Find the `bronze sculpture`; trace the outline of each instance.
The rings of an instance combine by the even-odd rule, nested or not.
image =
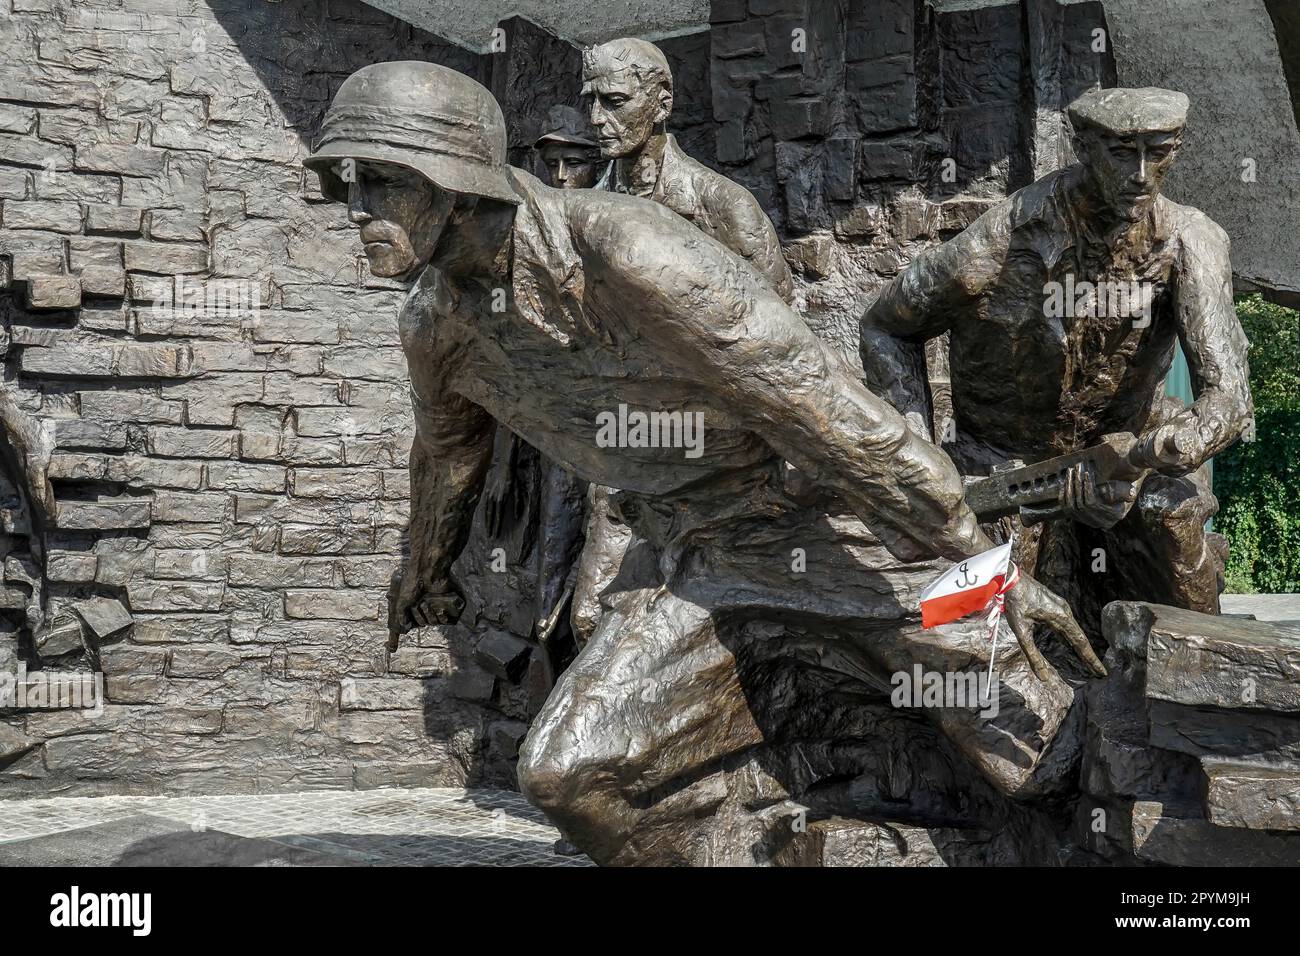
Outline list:
[[[1076,612],[1095,634],[1102,604],[1131,597],[1217,614],[1224,546],[1203,528],[1218,507],[1198,468],[1237,439],[1252,421],[1244,336],[1234,311],[1227,235],[1203,213],[1160,196],[1160,186],[1175,159],[1189,105],[1186,95],[1159,89],[1108,89],[1085,93],[1069,109],[1078,163],[1044,177],[995,206],[960,235],[921,254],[881,294],[865,315],[862,353],[869,379],[906,411],[922,411],[921,341],[948,331],[955,416],[946,446],[963,475],[982,476],[1012,460],[1031,462],[1095,446],[1112,433],[1133,433],[1125,443],[1128,468],[1101,482],[1095,468],[1075,465],[1063,475],[1056,501],[1020,509],[1020,561],[1072,598]],[[1197,398],[1190,408],[1163,396],[1163,380],[1172,365],[1176,340],[1187,357]]]
[[[747,189],[686,156],[664,127],[672,109],[673,77],[666,57],[653,43],[635,38],[620,38],[586,50],[583,60],[583,86],[603,156],[610,162],[597,187],[644,197],[663,204],[755,265],[784,300],[791,301],[794,285],[773,224]],[[571,623],[579,644],[585,643],[600,621],[600,594],[616,576],[632,536],[608,501],[613,490],[594,485],[590,490],[584,547],[578,564]]]
[[[533,633],[545,650],[548,687],[567,661],[550,639],[563,623],[578,577],[577,558],[582,548],[589,491],[587,485],[561,465],[540,458],[504,427],[498,427],[484,491],[484,513],[488,533],[498,538],[515,521],[529,514],[528,499],[535,490],[538,505],[534,525],[524,537],[525,553],[537,544],[537,580]],[[534,145],[549,186],[564,189],[592,188],[600,172],[599,151],[586,117],[574,107],[556,105],[548,111],[546,127]],[[605,520],[607,547],[616,547],[620,557],[627,532]],[[611,573],[597,581],[589,577],[593,586],[613,578]],[[606,567],[604,563],[589,560],[588,568]]]
[[[518,777],[525,791],[573,841],[601,862],[701,859],[710,856],[727,831],[708,796],[687,791],[696,772],[799,731],[805,715],[781,713],[780,680],[766,682],[764,702],[746,700],[765,657],[809,650],[762,638],[768,625],[816,624],[823,662],[860,680],[916,662],[978,661],[982,646],[965,636],[921,633],[911,605],[939,559],[959,560],[992,546],[963,499],[959,475],[940,450],[909,430],[900,414],[861,384],[848,365],[819,341],[751,264],[659,204],[599,190],[551,190],[526,173],[504,167],[504,122],[488,91],[460,73],[428,63],[403,62],[367,66],[345,81],[328,111],[317,150],[305,161],[320,174],[325,195],[347,202],[374,271],[413,283],[400,320],[417,428],[411,463],[433,477],[417,484],[412,506],[410,561],[395,610],[405,626],[455,620],[464,605],[448,572],[466,537],[486,469],[494,419],[587,480],[622,489],[613,502],[637,536],[616,580],[603,594],[602,624],[548,699],[521,752]],[[943,710],[925,714],[1003,792],[1031,792],[1061,767],[1049,746],[1073,694],[1052,674],[1026,679],[1025,659],[1007,654],[1001,667],[1018,700],[990,722]],[[1065,603],[1026,575],[1008,597],[1008,620],[1025,648],[1035,621],[1054,627],[1096,672],[1104,672]],[[600,418],[629,410],[664,421],[700,415],[708,435],[698,457],[670,443],[626,441],[611,449],[594,440]],[[806,568],[794,579],[788,561],[792,542],[807,552]]]
[[[32,578],[31,593],[24,608],[23,618],[27,631],[38,634],[47,623],[44,571],[49,550],[47,535],[57,522],[57,506],[49,476],[49,466],[54,444],[51,433],[45,430],[39,420],[24,412],[18,405],[8,387],[0,387],[0,461],[5,475],[17,491],[27,519],[30,551],[41,576]]]
[[[542,165],[547,171],[547,184],[557,188],[590,188],[596,185],[602,171],[598,145],[587,119],[577,108],[557,104],[548,111],[546,128],[533,144]]]
[[[790,302],[794,284],[773,225],[748,190],[686,155],[663,127],[672,110],[673,82],[670,67],[661,50],[648,41],[623,37],[586,50],[583,55],[583,93],[590,99],[590,117],[603,157],[613,160],[599,187],[659,201],[754,265],[783,299]]]

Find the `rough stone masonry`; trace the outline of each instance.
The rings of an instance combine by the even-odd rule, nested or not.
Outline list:
[[[0,669],[103,667],[109,704],[98,720],[68,710],[0,714],[0,796],[118,792],[226,792],[511,780],[507,760],[527,710],[495,687],[514,646],[500,633],[478,657],[470,630],[424,631],[413,645],[388,653],[387,585],[401,559],[408,506],[409,403],[394,317],[400,293],[371,278],[299,164],[326,104],[342,79],[365,63],[401,56],[434,60],[481,77],[488,62],[353,0],[282,3],[170,0],[5,0],[0,34],[0,277],[11,292],[2,297],[6,386],[52,433],[58,528],[50,542],[44,598],[55,625],[32,637],[19,626],[40,585],[21,512],[6,508]]]

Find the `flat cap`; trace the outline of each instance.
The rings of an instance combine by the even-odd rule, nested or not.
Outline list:
[[[1070,121],[1075,127],[1090,126],[1118,135],[1130,135],[1155,132],[1178,132],[1185,125],[1189,104],[1189,98],[1184,93],[1157,88],[1113,88],[1087,91],[1071,103],[1067,111]]]
[[[539,148],[548,142],[565,143],[587,147],[596,147],[597,143],[592,133],[586,115],[571,106],[563,105],[555,105],[550,108],[543,131],[534,144]]]

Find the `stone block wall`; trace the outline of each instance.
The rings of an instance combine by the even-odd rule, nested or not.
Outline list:
[[[712,100],[720,168],[755,192],[781,232],[809,323],[856,361],[858,319],[866,301],[920,249],[961,230],[991,204],[1032,179],[1038,108],[1057,112],[1075,94],[1113,73],[1109,51],[1094,52],[1084,39],[1105,22],[1097,2],[1062,6],[1048,0],[939,13],[923,0],[881,0],[869,4],[839,0],[713,0],[711,32]],[[1027,18],[1039,7],[1049,7],[1055,30],[1033,45]],[[1057,82],[1050,103],[1037,79],[1045,72]]]
[[[474,627],[422,630],[394,653],[387,651],[387,587],[406,547],[410,426],[405,367],[394,324],[401,291],[371,277],[340,207],[325,202],[300,163],[332,95],[347,74],[370,62],[407,57],[444,63],[487,82],[488,62],[353,0],[0,0],[0,245],[6,389],[52,436],[57,515],[44,583],[33,565],[12,489],[0,488],[7,510],[0,668],[103,668],[109,704],[99,719],[68,711],[0,711],[0,793],[199,792],[509,781],[508,759],[527,714],[502,691]],[[22,611],[42,585],[57,626],[32,637],[22,629]]]

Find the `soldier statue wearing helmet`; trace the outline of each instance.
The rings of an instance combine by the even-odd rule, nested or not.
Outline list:
[[[520,785],[570,839],[600,862],[696,859],[721,823],[709,794],[673,785],[731,755],[772,746],[805,730],[782,696],[750,701],[745,681],[788,654],[850,682],[915,665],[941,668],[982,653],[968,635],[920,630],[912,599],[943,565],[993,547],[964,501],[961,479],[944,453],[909,430],[899,412],[864,387],[849,365],[821,343],[754,265],[656,202],[599,190],[556,190],[504,164],[505,130],[499,109],[486,89],[452,70],[424,63],[386,63],[364,68],[344,83],[326,117],[320,148],[307,159],[329,195],[347,199],[373,269],[412,283],[399,320],[416,422],[410,560],[395,609],[402,627],[457,619],[464,605],[449,572],[465,541],[489,457],[495,421],[587,480],[620,489],[613,501],[637,537],[616,581],[602,596],[602,622],[537,716],[519,759]],[[1036,679],[1021,655],[1001,658],[1001,680],[1015,689],[997,717],[928,710],[940,732],[1004,793],[1035,793],[1071,766],[1066,754],[1043,759],[1069,708],[1072,692],[1054,671]],[[1024,647],[1037,620],[1054,627],[1096,671],[1103,671],[1065,603],[1027,576],[1007,596],[1007,616]],[[702,421],[699,444],[601,439],[600,420],[636,413]],[[765,634],[801,622],[814,627],[817,647]],[[807,570],[792,580],[787,559],[793,546],[807,550]]]

